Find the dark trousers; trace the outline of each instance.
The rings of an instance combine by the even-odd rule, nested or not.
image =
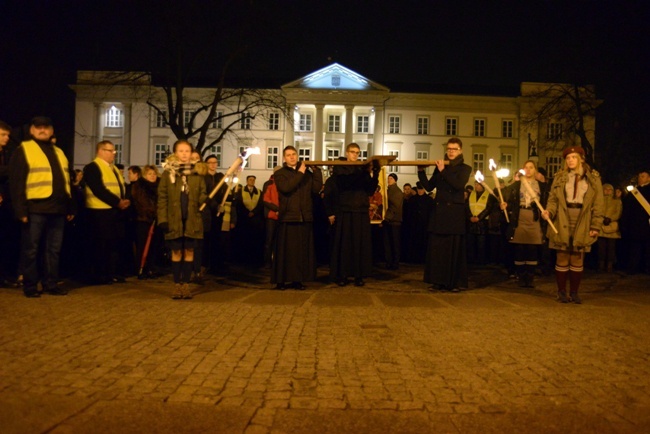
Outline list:
[[[384,222],[383,227],[384,231],[383,234],[384,254],[387,267],[392,268],[398,267],[401,253],[401,224],[397,223],[388,223]]]
[[[24,289],[27,293],[36,291],[39,279],[38,260],[42,237],[44,237],[43,250],[43,259],[42,282],[44,290],[52,290],[56,288],[59,277],[59,263],[65,223],[65,216],[54,214],[30,214],[27,222],[22,229],[23,241],[21,245],[23,249],[21,256],[24,261]]]

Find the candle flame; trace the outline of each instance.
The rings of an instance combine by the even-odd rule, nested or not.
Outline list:
[[[489,168],[490,170],[494,170],[498,167],[497,166],[493,159],[489,159]]]
[[[477,170],[474,177],[477,182],[482,183],[484,181],[484,177],[480,170]]]
[[[631,191],[630,192],[634,190],[634,187],[631,185],[629,185],[626,187],[627,191]]]

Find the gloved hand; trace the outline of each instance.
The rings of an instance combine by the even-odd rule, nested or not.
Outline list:
[[[169,232],[169,223],[167,222],[161,222],[163,223],[159,223],[158,226],[164,234],[165,233]]]
[[[610,224],[611,222],[611,218],[605,217],[603,221],[603,224],[606,226]]]

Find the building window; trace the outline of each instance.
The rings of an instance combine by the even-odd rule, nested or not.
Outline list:
[[[389,133],[392,134],[400,134],[400,116],[389,116]]]
[[[369,116],[367,115],[360,115],[362,116],[357,116],[357,132],[360,133],[368,133],[369,131]]]
[[[121,143],[114,143],[115,149],[116,150],[114,163],[116,164],[120,164],[122,163],[123,155],[123,147]]]
[[[193,111],[189,110],[184,110],[184,127],[190,129],[188,128],[193,128],[193,124],[192,119]]]
[[[459,118],[451,117],[447,117],[446,120],[446,125],[445,134],[449,136],[453,136],[457,135],[458,119]]]
[[[268,147],[267,150],[267,163],[266,168],[268,169],[272,169],[279,165],[279,147]]]
[[[513,126],[514,122],[511,120],[503,120],[502,123],[502,137],[507,138],[512,138],[513,136]]]
[[[162,166],[163,161],[164,162],[166,157],[169,153],[169,146],[165,143],[154,143],[154,164],[157,166]]]
[[[511,175],[513,171],[513,164],[514,158],[513,154],[502,154],[501,161],[501,167],[510,170]]]
[[[339,115],[329,115],[328,118],[328,132],[341,132],[341,128],[340,126],[341,120],[341,116]]]
[[[330,161],[334,160],[338,160],[338,159],[340,155],[340,149],[331,148],[327,148],[327,160]]]
[[[113,105],[107,110],[106,115],[106,127],[111,127],[116,128],[123,127],[123,121],[122,110],[118,109]]]
[[[547,175],[549,178],[553,178],[560,169],[561,169],[563,161],[561,157],[555,156],[557,157],[547,157],[546,160],[546,165]]]
[[[280,114],[278,113],[270,113],[269,116],[269,130],[279,130],[279,124]]]
[[[486,120],[484,119],[474,119],[474,136],[479,137],[483,137],[485,136],[485,132]]]
[[[368,151],[366,150],[360,150],[360,152],[358,160],[361,161],[367,161],[368,157]]]
[[[556,140],[561,139],[562,135],[562,124],[558,123],[548,123],[547,126],[547,139]]]
[[[429,152],[427,151],[417,151],[416,154],[416,160],[421,161],[428,161],[429,159]]]
[[[217,129],[222,129],[223,127],[223,112],[221,111],[216,111],[214,117],[213,121],[210,124],[210,128]]]
[[[397,173],[399,172],[399,167],[401,166],[389,166],[387,170],[388,170],[389,174],[390,172]],[[388,155],[397,157],[395,158],[398,159],[399,159],[399,151],[395,150],[391,151],[388,151]]]
[[[429,133],[429,117],[419,116],[417,118],[417,134],[420,135],[428,135]]]
[[[311,148],[299,148],[298,151],[299,159],[303,161],[310,161],[311,159]]]
[[[246,130],[250,130],[251,128],[251,118],[249,113],[247,112],[243,112],[240,121],[240,129]]]
[[[312,131],[312,115],[310,114],[301,114],[300,113],[299,118],[298,130],[304,132]]]
[[[485,154],[483,153],[474,153],[473,156],[473,169],[475,173],[478,170],[482,171],[480,172],[485,172]]]
[[[154,127],[159,128],[163,128],[167,126],[169,124],[166,122],[167,116],[167,110],[163,110],[159,112],[155,110],[155,118]]]

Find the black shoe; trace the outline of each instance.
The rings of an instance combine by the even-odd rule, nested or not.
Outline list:
[[[118,276],[117,277],[113,277],[112,280],[113,283],[126,283],[126,281],[124,277]]]
[[[354,285],[358,287],[364,286],[365,284],[364,280],[361,278],[355,278]]]
[[[341,279],[343,280],[339,280],[336,282],[338,286],[343,287],[347,285],[348,283],[347,279]]]
[[[283,290],[285,289],[285,285],[283,283],[279,283],[272,289],[277,290]]]
[[[44,291],[45,293],[56,296],[63,296],[68,295],[68,290],[58,287],[57,288],[49,289]]]
[[[292,287],[293,289],[300,290],[304,290],[307,288],[300,282],[293,282]]]
[[[576,304],[582,304],[582,301],[577,292],[573,292],[575,293],[570,293],[570,301],[571,301]]]
[[[36,291],[24,291],[24,293],[25,297],[30,298],[40,298],[41,296],[40,292]]]
[[[461,288],[455,287],[451,289],[451,292],[454,293],[458,293],[462,290],[459,289]]]

